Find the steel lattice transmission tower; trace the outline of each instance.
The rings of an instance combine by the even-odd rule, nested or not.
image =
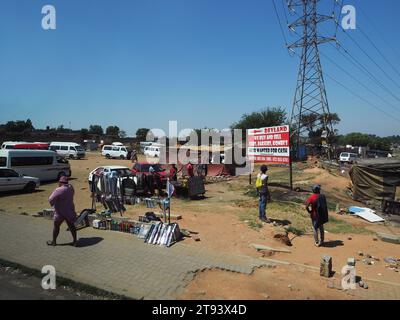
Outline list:
[[[290,30],[300,35],[299,39],[291,45],[288,45],[288,49],[294,52],[301,47],[301,56],[296,89],[291,117],[291,128],[292,132],[291,136],[293,143],[294,150],[293,155],[297,157],[298,155],[301,134],[305,132],[309,126],[313,126],[313,131],[320,129],[328,137],[334,133],[333,126],[330,120],[330,113],[319,52],[319,45],[325,43],[332,41],[336,41],[335,37],[324,37],[319,34],[317,28],[319,24],[335,19],[334,10],[332,16],[318,14],[318,10],[317,5],[321,0],[289,0],[287,3],[290,13],[297,15],[297,19],[288,25]]]

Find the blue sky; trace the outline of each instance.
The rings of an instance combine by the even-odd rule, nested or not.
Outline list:
[[[298,57],[288,55],[273,9],[272,0],[89,0],[0,0],[0,123],[12,120],[31,118],[37,128],[62,125],[78,129],[94,124],[117,125],[132,136],[138,127],[168,128],[168,120],[177,120],[179,129],[209,127],[222,129],[237,121],[243,113],[251,112],[267,106],[284,106],[290,115],[298,68]],[[399,134],[400,103],[347,62],[334,48],[324,45],[320,50],[394,105],[397,109],[386,105],[321,56],[324,70],[360,95],[388,112],[392,116],[387,116],[350,94],[330,79],[326,79],[328,98],[332,112],[337,112],[343,120],[339,128],[342,133],[357,131],[382,135]],[[358,10],[357,22],[399,71],[400,47],[397,31],[398,14],[400,6],[399,0],[368,1],[348,0],[343,3],[362,7],[379,31]],[[390,82],[344,34],[339,31],[338,36],[344,46],[393,92],[400,97],[400,76],[390,68],[357,29],[350,33],[392,77],[396,83]],[[54,5],[57,11],[57,30],[45,31],[41,28],[41,8],[48,3]],[[276,0],[279,10],[283,13],[281,0]],[[383,39],[391,40],[391,48]]]

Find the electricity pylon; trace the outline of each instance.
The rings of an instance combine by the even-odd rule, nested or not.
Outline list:
[[[336,37],[325,37],[320,35],[317,28],[319,24],[331,20],[335,20],[335,8],[336,0],[333,0],[334,8],[332,16],[319,14],[317,5],[321,0],[289,0],[287,3],[290,13],[297,15],[297,19],[288,25],[290,30],[300,35],[299,39],[287,48],[293,52],[297,49],[301,48],[301,56],[296,88],[291,117],[291,132],[292,144],[294,148],[293,156],[298,157],[301,134],[308,128],[312,127],[314,132],[320,130],[322,137],[327,139],[334,134],[333,126],[331,120],[329,107],[319,52],[319,45],[325,43],[332,41],[336,41]]]

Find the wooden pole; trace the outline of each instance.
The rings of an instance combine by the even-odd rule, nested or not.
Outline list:
[[[292,151],[290,147],[289,158],[289,176],[290,190],[293,190],[293,178],[292,161]]]

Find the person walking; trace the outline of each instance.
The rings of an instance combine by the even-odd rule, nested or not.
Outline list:
[[[136,149],[132,149],[131,155],[131,159],[132,163],[136,163],[138,162],[138,158]]]
[[[56,246],[61,224],[65,221],[72,235],[73,239],[72,245],[77,247],[77,233],[75,225],[76,217],[75,207],[73,201],[74,195],[74,191],[73,187],[69,183],[67,176],[62,176],[59,180],[59,187],[55,189],[53,193],[50,195],[49,200],[50,205],[53,207],[55,212],[54,217],[53,237],[52,241],[47,241],[48,246]]]
[[[324,242],[324,224],[329,222],[327,201],[325,195],[321,194],[321,185],[314,185],[312,188],[313,193],[307,200],[306,205],[306,209],[310,215],[313,228],[314,236],[315,246],[319,247],[323,246]]]
[[[267,217],[266,214],[266,210],[267,202],[269,197],[268,182],[268,176],[267,174],[268,168],[266,165],[262,165],[260,169],[261,172],[257,175],[256,186],[259,196],[259,219],[264,222],[266,223],[270,223],[270,221]]]
[[[177,180],[177,176],[178,170],[175,164],[172,164],[169,171],[169,177],[170,181],[174,181],[176,182]]]

